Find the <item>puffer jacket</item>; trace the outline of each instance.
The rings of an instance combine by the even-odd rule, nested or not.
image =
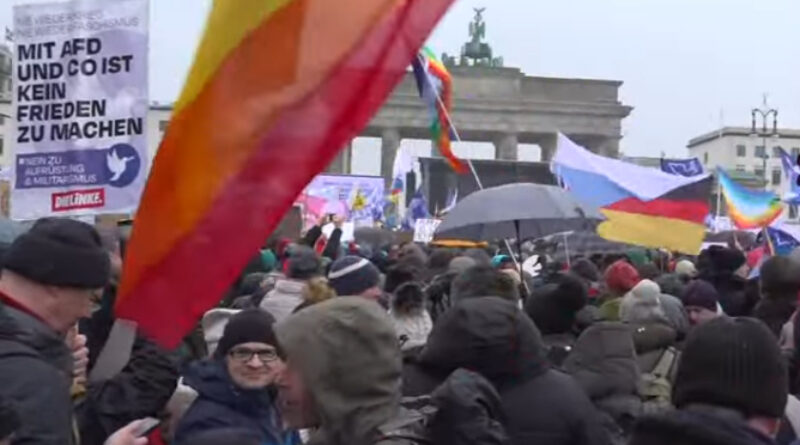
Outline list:
[[[659,323],[647,323],[643,324],[633,324],[629,325],[632,331],[633,340],[636,351],[638,365],[640,372],[645,373],[651,372],[654,368],[666,349],[675,344],[677,337],[677,333],[673,328],[665,324]],[[673,365],[671,370],[674,374],[678,366]]]
[[[640,417],[642,410],[642,402],[637,392],[637,383],[640,373],[635,350],[633,337],[629,326],[616,322],[601,322],[593,325],[579,336],[571,354],[567,358],[564,364],[564,370],[574,378],[600,411],[603,425],[612,437],[623,438],[629,435],[636,420]]]
[[[608,444],[608,438],[590,401],[574,380],[568,375],[550,368],[547,362],[541,336],[531,320],[514,303],[495,297],[483,297],[461,301],[443,315],[437,323],[417,363],[409,363],[404,371],[404,395],[411,396],[430,393],[445,377],[458,368],[465,368],[478,372],[494,384],[500,395],[507,418],[506,428],[513,445]]]

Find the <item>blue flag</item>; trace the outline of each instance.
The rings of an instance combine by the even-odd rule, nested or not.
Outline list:
[[[661,170],[667,173],[682,176],[689,177],[701,175],[704,173],[703,167],[698,158],[684,159],[667,159],[661,158]]]
[[[782,164],[785,176],[786,176],[790,186],[786,194],[782,197],[783,201],[792,204],[800,204],[800,184],[798,184],[798,177],[800,174],[800,168],[796,159],[793,159],[786,151],[781,148],[780,151]]]
[[[406,217],[402,227],[408,230],[414,230],[417,219],[431,218],[431,215],[429,211],[427,201],[420,188],[416,191],[411,200],[408,207]]]
[[[795,248],[800,247],[800,240],[797,239],[796,235],[786,230],[770,226],[766,228],[768,239],[769,250],[772,255],[789,255]]]

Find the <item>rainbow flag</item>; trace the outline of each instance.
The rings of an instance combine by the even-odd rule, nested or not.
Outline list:
[[[135,221],[116,308],[116,316],[137,322],[143,331],[166,347],[176,346],[206,310],[216,305],[250,258],[258,250],[307,183],[331,161],[342,146],[362,130],[406,72],[408,66],[430,32],[454,0],[215,0],[191,69],[152,168]]]
[[[439,61],[430,49],[424,47],[413,61],[412,66],[420,96],[425,103],[429,111],[431,122],[431,129],[432,137],[442,155],[456,172],[461,173],[467,172],[467,165],[452,152],[451,141],[451,126],[450,117],[452,110],[452,79],[444,64]]]
[[[780,199],[775,193],[769,191],[753,190],[740,185],[731,179],[724,170],[718,168],[717,172],[719,185],[728,208],[729,215],[737,228],[744,230],[749,229],[754,229],[768,226],[779,217],[783,209]]]

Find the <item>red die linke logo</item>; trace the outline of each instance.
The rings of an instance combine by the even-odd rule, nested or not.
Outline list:
[[[52,194],[52,211],[56,212],[72,210],[103,207],[105,204],[105,190],[101,188],[97,189],[83,190]]]

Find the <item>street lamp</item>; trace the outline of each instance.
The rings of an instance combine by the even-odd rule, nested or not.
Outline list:
[[[778,109],[770,108],[767,104],[767,97],[765,93],[763,100],[762,108],[753,108],[751,112],[751,137],[762,137],[762,146],[764,151],[762,158],[762,173],[765,184],[764,186],[766,190],[769,183],[767,179],[767,160],[769,156],[769,152],[767,149],[767,138],[771,137],[778,138],[779,134],[777,128],[777,123]],[[772,118],[772,132],[768,132],[768,123],[770,115]],[[757,126],[757,117],[761,116],[761,125],[760,132]]]

